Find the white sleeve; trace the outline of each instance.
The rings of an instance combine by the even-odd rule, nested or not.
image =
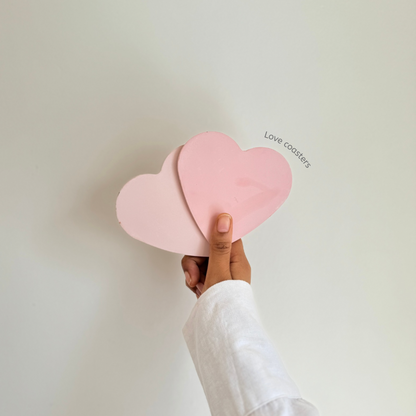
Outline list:
[[[254,299],[251,284],[241,280],[226,280],[212,286],[200,296],[182,330],[184,337],[213,416],[318,416],[318,412],[314,406],[302,398],[296,385],[287,373],[277,352],[262,326]]]

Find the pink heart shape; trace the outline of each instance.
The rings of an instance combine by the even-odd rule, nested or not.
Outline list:
[[[247,234],[266,220],[282,205],[289,195],[292,184],[292,176],[289,164],[281,154],[270,148],[258,147],[243,151],[233,139],[221,132],[206,132],[197,135],[190,139],[183,147],[179,155],[178,164],[178,173],[183,192],[191,212],[202,233],[208,242],[217,216],[224,211],[233,216],[233,242]]]
[[[190,212],[182,191],[177,170],[177,160],[183,146],[180,146],[169,154],[163,164],[161,171],[157,174],[143,174],[132,179],[124,185],[117,198],[116,205],[117,217],[122,228],[132,237],[150,245],[172,252],[196,256],[209,256],[209,244],[199,229]]]

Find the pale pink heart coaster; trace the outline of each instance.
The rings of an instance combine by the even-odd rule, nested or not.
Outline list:
[[[199,229],[190,212],[182,191],[177,170],[177,160],[183,146],[180,146],[169,154],[163,164],[161,171],[157,174],[143,174],[132,179],[124,185],[117,198],[116,205],[117,217],[121,226],[130,236],[143,242],[161,249],[177,253],[195,256],[209,257],[209,244]]]
[[[282,205],[289,195],[292,184],[292,176],[289,164],[281,154],[270,148],[258,147],[243,151],[233,139],[221,132],[206,132],[197,135],[190,139],[183,147],[179,155],[178,164],[178,172],[181,185],[189,208],[195,220],[206,239],[210,242],[210,235],[218,215],[223,212],[231,214],[233,218],[233,242],[247,234],[266,220]]]

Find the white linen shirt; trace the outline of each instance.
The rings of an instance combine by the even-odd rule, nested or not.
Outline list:
[[[254,299],[251,284],[241,280],[226,280],[213,285],[200,296],[182,330],[183,335],[194,364],[213,416],[319,416],[316,408],[301,397],[299,390],[287,373],[277,351],[263,328]]]

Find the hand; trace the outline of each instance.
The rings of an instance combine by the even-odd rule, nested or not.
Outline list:
[[[232,243],[233,221],[231,215],[226,213],[222,213],[217,218],[210,237],[210,257],[184,256],[181,263],[186,279],[186,286],[195,293],[198,299],[210,286],[225,280],[243,280],[251,284],[251,267],[245,255],[242,240],[240,239]]]

